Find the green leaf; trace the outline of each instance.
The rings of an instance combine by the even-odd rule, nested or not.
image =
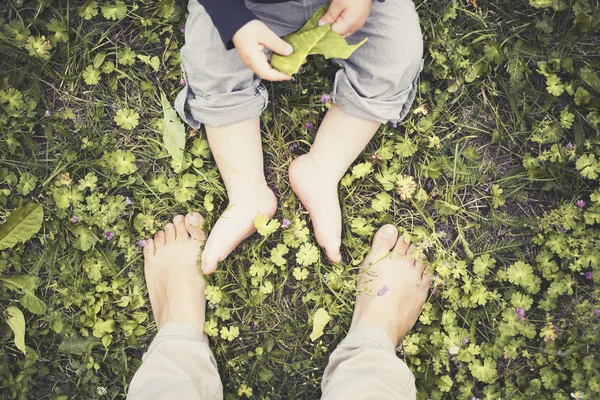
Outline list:
[[[106,53],[104,52],[100,52],[94,57],[93,66],[93,67],[97,69],[101,67],[106,57]]]
[[[267,236],[276,231],[280,226],[280,222],[274,219],[270,219],[267,215],[259,214],[254,221],[254,225],[258,232],[262,236]]]
[[[78,355],[82,355],[87,352],[90,348],[98,342],[96,338],[92,336],[84,337],[75,336],[70,338],[64,338],[60,344],[58,348],[58,352],[64,354]]]
[[[313,264],[317,262],[319,258],[319,251],[317,247],[310,243],[303,243],[300,247],[296,255],[296,259],[297,263],[304,266],[308,266]]]
[[[127,13],[127,8],[126,4],[122,1],[116,1],[115,5],[104,5],[102,8],[102,13],[104,17],[108,20],[120,20],[124,18]]]
[[[406,158],[411,156],[417,151],[418,147],[411,139],[407,138],[400,138],[400,142],[396,144],[395,149],[396,154],[402,158]]]
[[[557,97],[559,96],[563,93],[565,89],[559,77],[555,74],[551,74],[551,75],[547,77],[547,82],[546,80],[548,94],[549,93]]]
[[[86,84],[91,85],[95,85],[99,83],[101,75],[101,72],[96,68],[92,65],[88,65],[84,71],[83,70],[82,75]]]
[[[592,179],[596,179],[600,170],[600,164],[596,159],[594,154],[582,154],[576,162],[576,166],[577,170],[579,170],[581,175],[587,178]]]
[[[575,115],[571,113],[565,109],[564,111],[563,109],[560,115],[560,123],[563,128],[567,129],[571,128],[575,119]]]
[[[392,198],[388,193],[384,192],[377,194],[375,198],[372,201],[372,207],[375,211],[382,212],[386,211],[387,210],[391,207]]]
[[[115,114],[114,120],[118,125],[125,129],[130,130],[136,127],[139,123],[139,114],[133,110],[126,108],[117,111],[116,116]]]
[[[124,47],[126,48],[120,49],[117,53],[117,59],[120,64],[129,65],[133,65],[135,62],[136,53],[129,47]]]
[[[161,100],[163,112],[163,141],[166,149],[176,165],[182,165],[183,163],[185,143],[185,128],[171,104],[168,100],[165,94],[161,91]]]
[[[79,249],[83,251],[87,251],[91,249],[98,241],[97,237],[92,230],[84,225],[78,225],[73,229],[73,233],[77,236],[73,244],[73,248]]]
[[[519,285],[524,286],[531,284],[533,276],[533,269],[530,265],[525,263],[520,260],[509,267],[507,271],[508,276],[508,280],[512,283]]]
[[[305,268],[295,267],[293,270],[293,275],[296,280],[301,281],[307,278],[309,273],[307,269]]]
[[[6,90],[0,90],[0,104],[7,104],[8,111],[21,110],[25,105],[22,93],[18,90],[14,88],[9,88]]]
[[[238,337],[240,332],[238,327],[236,326],[229,327],[231,328],[222,327],[220,331],[221,337],[223,339],[225,339],[229,341],[233,341],[234,339]]]
[[[21,310],[14,306],[10,306],[5,309],[8,316],[6,321],[12,330],[14,335],[14,341],[15,345],[22,353],[26,355],[25,338],[25,319],[23,314]]]
[[[483,364],[478,360],[474,361],[473,363],[469,364],[469,368],[474,377],[478,380],[485,383],[493,383],[496,379],[497,374],[496,367],[496,363],[493,359],[489,358],[485,358]]]
[[[52,48],[52,46],[45,36],[38,37],[36,36],[30,36],[27,40],[27,44],[25,45],[25,49],[29,50],[29,55],[33,57],[37,57],[46,60],[50,59],[50,51]]]
[[[173,191],[175,200],[181,203],[187,202],[194,198],[197,192],[195,189],[198,181],[198,176],[191,174],[184,174],[179,180],[179,186]]]
[[[352,175],[356,178],[362,178],[368,175],[369,174],[373,171],[373,164],[370,162],[364,162],[353,167],[352,170]]]
[[[79,8],[78,13],[78,15],[82,18],[86,20],[90,20],[94,16],[98,15],[98,5],[96,1],[94,0],[87,0],[85,4]]]
[[[361,217],[356,217],[358,218],[353,219],[351,223],[351,230],[355,233],[362,236],[371,236],[375,229],[365,218]]]
[[[23,243],[28,240],[39,231],[42,225],[44,215],[42,206],[37,203],[31,203],[15,211],[9,215],[4,224],[0,225],[0,250],[11,248],[19,243]]]
[[[160,65],[160,59],[156,56],[151,57],[146,55],[137,55],[138,60],[139,59],[146,64],[151,66],[155,72],[158,72]],[[164,102],[163,104],[163,110],[164,108]],[[163,94],[162,92],[161,95]]]
[[[134,154],[132,152],[123,150],[117,150],[110,154],[109,162],[114,171],[121,175],[127,175],[132,173],[136,171],[137,167],[135,163],[136,159]]]
[[[203,329],[206,334],[211,337],[217,337],[219,333],[219,331],[217,325],[217,321],[214,319],[210,319],[204,323],[204,325]]]
[[[583,87],[579,87],[575,93],[574,98],[575,104],[579,106],[583,106],[587,105],[590,101],[591,100],[591,96],[589,92],[584,88]]]
[[[284,266],[287,262],[287,260],[283,257],[289,252],[289,248],[285,245],[280,243],[276,247],[271,250],[271,254],[270,259],[274,264],[280,267]]]
[[[5,278],[0,278],[6,285],[8,289],[19,292],[19,293],[24,295],[19,301],[26,309],[35,314],[42,315],[46,312],[46,304],[33,293],[40,281],[38,277],[27,275],[19,275]]]
[[[313,342],[324,334],[324,329],[327,323],[331,321],[331,317],[325,309],[319,308],[316,312],[313,317],[313,328],[311,333],[310,338]]]
[[[580,69],[580,75],[584,82],[590,86],[595,92],[600,93],[600,78],[592,68],[587,66]]]
[[[548,8],[553,6],[554,2],[553,0],[529,0],[530,5],[534,7],[535,8],[541,9],[542,8]]]
[[[329,24],[318,26],[318,21],[327,12],[328,4],[315,12],[309,21],[298,31],[284,37],[285,41],[292,45],[294,52],[289,56],[281,56],[275,53],[271,58],[271,65],[276,69],[289,75],[297,73],[300,67],[305,61],[308,55],[320,54],[327,58],[336,58],[347,59],[353,52],[367,41],[367,38],[355,45],[348,45],[345,39],[340,35],[334,32]]]

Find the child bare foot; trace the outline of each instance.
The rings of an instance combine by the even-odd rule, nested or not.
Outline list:
[[[259,214],[263,214],[272,217],[275,213],[277,206],[277,200],[271,189],[265,183],[255,189],[242,191],[235,194],[230,194],[229,205],[218,220],[211,231],[202,255],[202,271],[206,274],[210,274],[215,271],[219,262],[224,260],[241,242],[255,231],[254,221]]]
[[[297,158],[290,164],[289,173],[290,185],[302,203],[309,213],[317,241],[325,250],[330,261],[336,263],[341,261],[340,247],[341,243],[341,211],[337,191],[338,179],[332,174],[327,173],[331,171],[321,171],[316,168],[311,157],[311,152]]]
[[[381,329],[388,334],[394,346],[398,345],[414,325],[427,298],[431,280],[424,272],[425,266],[422,257],[414,258],[415,247],[406,243],[403,237],[397,238],[398,234],[396,227],[388,224],[382,227],[376,232],[371,249],[360,268],[357,287],[358,293],[352,322],[350,330],[360,326],[373,326]]]
[[[173,223],[166,224],[164,231],[160,231],[155,235],[154,240],[150,239],[144,249],[144,269],[150,300],[156,323],[159,330],[166,322],[177,322],[186,323],[202,329],[205,321],[205,283],[203,277],[198,268],[198,258],[206,236],[200,226],[204,220],[199,213],[192,213],[185,217],[178,215],[174,218]]]

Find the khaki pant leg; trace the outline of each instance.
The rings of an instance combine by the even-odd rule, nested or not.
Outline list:
[[[223,390],[216,363],[203,332],[197,328],[186,324],[178,323],[167,323],[159,331],[148,350],[143,357],[143,363],[134,376],[127,395],[127,400],[174,400],[223,400]]]
[[[331,355],[322,380],[322,400],[337,400],[348,399],[359,400],[363,399],[392,400],[401,400],[416,399],[416,390],[413,375],[404,362],[396,356],[395,349],[389,337],[380,329],[373,327],[360,327],[352,330]]]

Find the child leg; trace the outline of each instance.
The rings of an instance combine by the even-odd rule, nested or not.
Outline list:
[[[341,213],[337,196],[337,183],[376,132],[381,123],[400,121],[406,116],[415,96],[417,78],[421,68],[423,47],[418,18],[413,2],[407,0],[375,2],[366,24],[347,40],[353,45],[368,36],[368,42],[354,52],[348,60],[336,60],[342,67],[336,76],[333,94],[335,105],[327,113],[309,153],[296,159],[290,166],[290,181],[294,190],[310,214],[317,240],[326,251],[328,258],[335,263],[341,260],[339,249],[341,241]]]
[[[291,186],[309,212],[317,241],[325,250],[329,259],[334,262],[341,261],[340,249],[341,241],[341,212],[337,192],[337,184],[348,168],[361,153],[380,126],[379,122],[364,119],[347,114],[339,107],[334,105],[326,115],[319,129],[314,143],[311,148],[310,152],[295,159],[290,166],[289,173]]]
[[[243,240],[254,231],[254,220],[259,213],[272,217],[276,211],[277,200],[273,192],[267,185],[264,175],[259,116],[250,119],[224,126],[216,127],[206,126],[207,137],[214,157],[228,194],[229,204],[213,228],[207,241],[202,258],[202,269],[204,273],[211,273],[217,268],[217,263],[223,260]]]
[[[267,92],[253,72],[244,65],[236,50],[226,50],[209,16],[197,0],[190,0],[188,7],[189,15],[186,25],[186,43],[181,52],[181,57],[186,73],[186,86],[178,96],[174,105],[180,116],[194,128],[199,128],[201,124],[205,125],[208,140],[228,194],[229,204],[213,228],[206,243],[202,257],[203,271],[209,275],[215,270],[218,262],[223,260],[243,239],[254,231],[254,220],[259,213],[272,216],[277,208],[274,194],[267,186],[264,176],[259,117],[266,104]],[[299,28],[304,22],[299,4],[283,3],[276,5],[258,3],[251,6],[258,17],[262,19],[278,34],[283,35]],[[278,21],[277,15],[285,16],[292,21]]]

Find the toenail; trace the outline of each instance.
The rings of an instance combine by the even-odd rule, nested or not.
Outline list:
[[[186,217],[187,223],[191,226],[197,226],[201,223],[200,222],[199,218],[193,215],[189,214],[188,213]]]
[[[178,215],[174,218],[174,222],[179,222],[183,221],[183,216],[179,215]]]
[[[394,226],[390,225],[388,225],[384,227],[383,233],[383,237],[386,239],[392,239],[397,232],[397,230]]]
[[[173,229],[173,225],[172,224],[168,224],[165,226],[165,230],[171,230]]]
[[[164,236],[164,232],[162,231],[160,231],[156,234],[160,237]]]

